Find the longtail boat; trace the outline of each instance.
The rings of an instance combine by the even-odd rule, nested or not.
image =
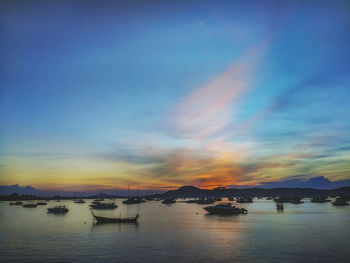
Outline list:
[[[92,212],[93,217],[96,219],[97,223],[137,223],[137,220],[139,216],[138,213],[135,217],[117,218],[110,218],[97,216]]]

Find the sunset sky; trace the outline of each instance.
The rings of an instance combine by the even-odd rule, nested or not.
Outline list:
[[[40,189],[86,190],[104,188],[126,188],[128,184],[147,189],[179,186],[191,184],[202,187],[248,185],[292,179],[306,179],[322,175],[332,180],[350,179],[350,1],[100,1],[1,1],[0,16],[0,184],[32,185]]]

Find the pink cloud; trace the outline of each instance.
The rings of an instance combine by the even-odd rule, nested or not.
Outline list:
[[[196,90],[182,100],[176,107],[173,113],[172,120],[172,125],[175,131],[181,135],[196,138],[202,138],[210,136],[226,128],[234,118],[235,104],[242,96],[246,92],[250,89],[252,81],[254,81],[254,74],[265,50],[266,45],[266,41],[261,42],[249,50],[225,72],[216,77],[206,85]]]

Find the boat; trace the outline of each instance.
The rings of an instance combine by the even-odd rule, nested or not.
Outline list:
[[[15,202],[10,202],[9,205],[21,205],[24,203],[22,202],[19,201]]]
[[[125,200],[124,199],[123,204],[138,204],[142,202],[146,202],[141,198],[129,198]]]
[[[149,197],[148,196],[145,201],[144,199],[138,196],[138,191],[139,191],[137,188],[137,197],[130,197],[130,187],[128,184],[128,197],[127,199],[122,201],[124,205],[125,204],[128,204],[126,205],[133,204],[137,204],[141,203],[146,202],[146,200],[152,200],[155,200],[151,197]]]
[[[281,211],[284,210],[284,206],[283,203],[276,203],[276,209]]]
[[[295,204],[300,204],[305,202],[301,201],[301,198],[297,197],[296,197],[290,201],[290,203]]]
[[[92,204],[89,206],[93,209],[114,209],[118,207],[114,202],[110,203],[106,203]]]
[[[82,199],[78,199],[80,200],[77,200],[73,203],[82,204],[87,203]]]
[[[139,203],[142,203],[147,201],[143,199],[144,198],[138,197],[136,198]]]
[[[278,203],[285,203],[300,204],[305,202],[301,201],[301,198],[297,196],[292,196],[294,197],[279,197],[274,199],[275,202]]]
[[[92,200],[92,204],[100,204],[102,202],[98,201],[94,200],[93,202]]]
[[[253,203],[253,199],[250,197],[240,197],[242,198],[238,198],[237,201],[239,203]]]
[[[349,205],[346,200],[347,199],[341,198],[337,198],[332,204],[335,206],[345,206]]]
[[[65,206],[56,206],[52,208],[47,208],[48,213],[63,214],[69,212],[69,209]]]
[[[331,200],[330,200],[325,197],[313,197],[311,200],[312,203],[322,203],[331,202]]]
[[[174,199],[164,199],[162,202],[162,204],[171,204],[176,203],[176,200]]]
[[[188,199],[190,200],[186,200],[185,203],[196,203],[199,201],[195,199]]]
[[[37,206],[38,205],[33,203],[30,203],[26,204],[21,205],[26,208],[36,208]]]
[[[224,214],[228,215],[239,214],[247,214],[248,212],[247,210],[243,208],[239,208],[233,205],[231,204],[233,203],[220,203],[219,205],[205,207],[203,208],[211,214]]]
[[[97,223],[132,223],[137,224],[137,221],[139,217],[138,213],[135,217],[117,218],[109,218],[105,217],[97,216],[92,212],[93,217],[96,219]]]
[[[214,203],[216,199],[212,198],[206,198],[208,199],[203,199],[197,200],[196,204],[197,203],[198,204],[212,204]]]
[[[47,203],[45,202],[38,202],[35,204],[40,205],[47,205]]]

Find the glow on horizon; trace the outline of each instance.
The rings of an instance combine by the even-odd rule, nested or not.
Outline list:
[[[102,3],[97,10],[92,3],[53,3],[34,7],[29,3],[13,1],[3,4],[3,38],[6,44],[0,46],[5,66],[1,67],[0,110],[0,184],[32,185],[40,189],[55,189],[64,190],[125,189],[129,185],[138,185],[143,189],[174,188],[185,184],[213,188],[218,186],[245,185],[257,186],[262,183],[324,176],[333,180],[350,179],[350,83],[349,72],[350,62],[348,30],[350,6],[342,2],[274,3],[267,2],[263,7],[258,0],[249,5],[243,2],[203,2],[200,9],[195,1],[151,2],[146,6],[136,6],[126,2]]]

